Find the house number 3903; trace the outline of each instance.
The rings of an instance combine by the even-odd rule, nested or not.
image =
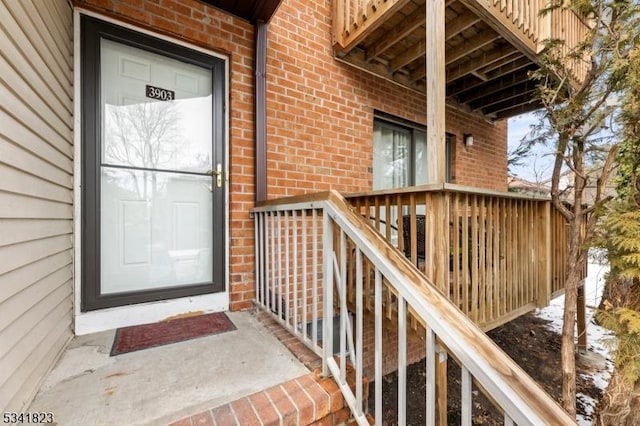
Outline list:
[[[175,92],[170,90],[164,89],[150,85],[146,85],[146,97],[159,100],[166,101],[170,101],[175,99]]]

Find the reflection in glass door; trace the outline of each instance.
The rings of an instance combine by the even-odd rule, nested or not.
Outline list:
[[[101,290],[102,294],[210,282],[212,278],[211,259],[212,236],[210,176],[205,173],[212,168],[211,97],[211,74],[209,70],[105,39],[101,41],[101,96],[103,107],[103,121],[101,153]],[[157,87],[158,95],[149,93],[148,86]]]
[[[83,308],[91,309],[221,290],[223,243],[220,230],[214,229],[224,213],[222,181],[213,175],[223,171],[221,141],[221,89],[215,78],[216,68],[192,59],[189,54],[182,55],[179,47],[171,45],[178,54],[166,55],[164,51],[114,40],[100,32],[84,46],[91,45],[95,52],[95,67],[99,77],[85,85],[93,85],[97,94],[96,117],[88,117],[85,129],[95,122],[96,141],[84,140],[84,146],[93,145],[94,159],[85,153],[85,165],[89,192],[94,185],[96,211],[85,208],[85,216],[95,214],[95,249],[84,253],[95,256],[96,273],[82,274],[96,281],[84,288]],[[86,18],[85,31],[91,34],[93,25],[105,26],[117,33],[128,32],[115,26]],[[92,199],[85,186],[84,199]],[[165,44],[152,38],[151,43]],[[85,138],[93,133],[84,131]]]

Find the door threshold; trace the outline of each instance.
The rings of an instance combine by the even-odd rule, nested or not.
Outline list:
[[[77,312],[75,316],[75,335],[83,335],[128,326],[157,322],[173,316],[195,312],[207,313],[225,311],[229,309],[229,295],[227,291],[217,293],[131,305],[85,312]]]

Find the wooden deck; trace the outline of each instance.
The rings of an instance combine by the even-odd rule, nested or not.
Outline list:
[[[334,192],[266,201],[254,209],[256,244],[256,302],[323,359],[323,374],[333,375],[358,424],[369,424],[365,415],[364,366],[372,362],[377,425],[381,421],[383,360],[396,362],[398,373],[398,423],[406,422],[406,377],[408,338],[423,348],[427,370],[427,412],[429,424],[447,424],[447,386],[460,386],[462,394],[461,424],[470,424],[475,393],[482,392],[503,412],[507,424],[572,424],[562,409],[485,335],[476,324],[489,328],[549,300],[553,286],[554,262],[561,262],[567,251],[552,233],[564,231],[564,226],[555,227],[549,200],[449,186],[428,186],[395,191],[351,195],[346,199]],[[462,386],[450,382],[446,375],[448,361],[459,365],[462,371]],[[421,245],[425,252],[425,275],[418,268]],[[348,364],[355,370],[355,380],[351,383],[345,378]],[[420,215],[424,216],[425,229],[421,238],[418,229]],[[391,343],[386,329],[398,336]],[[463,283],[457,289],[452,284],[457,280]]]
[[[496,327],[538,307],[547,305],[551,297],[558,295],[564,287],[564,264],[567,254],[566,228],[564,219],[552,206],[550,200],[542,197],[529,197],[518,194],[496,192],[445,184],[350,195],[346,197],[363,216],[393,245],[406,255],[459,308],[486,331]]]
[[[528,72],[538,68],[536,61],[546,39],[557,38],[566,40],[567,50],[584,38],[588,27],[585,21],[571,11],[557,11],[541,16],[540,11],[547,3],[543,0],[435,0],[443,2],[445,7],[444,28],[447,103],[466,111],[474,112],[488,119],[501,119],[541,107],[533,101],[534,85],[529,79]],[[333,17],[334,47],[336,58],[358,68],[418,91],[426,92],[426,81],[427,21],[425,0],[334,0]],[[575,61],[574,66],[577,80],[581,79],[588,64]]]

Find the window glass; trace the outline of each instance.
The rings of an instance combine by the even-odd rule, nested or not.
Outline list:
[[[411,176],[410,160],[412,156],[411,147],[411,132],[406,129],[400,128],[383,123],[377,122],[374,127],[374,156],[373,160],[374,178],[373,185],[374,189],[383,189],[410,186]]]
[[[415,141],[414,150],[415,180],[413,185],[421,185],[427,183],[427,152],[426,133],[421,131],[415,131],[414,134]]]
[[[396,188],[427,184],[427,148],[426,131],[409,125],[404,126],[380,119],[375,119],[374,124],[373,161],[373,190]],[[451,146],[452,140],[451,135],[447,135],[446,139],[445,156],[446,154],[445,177],[448,183],[451,179]]]

